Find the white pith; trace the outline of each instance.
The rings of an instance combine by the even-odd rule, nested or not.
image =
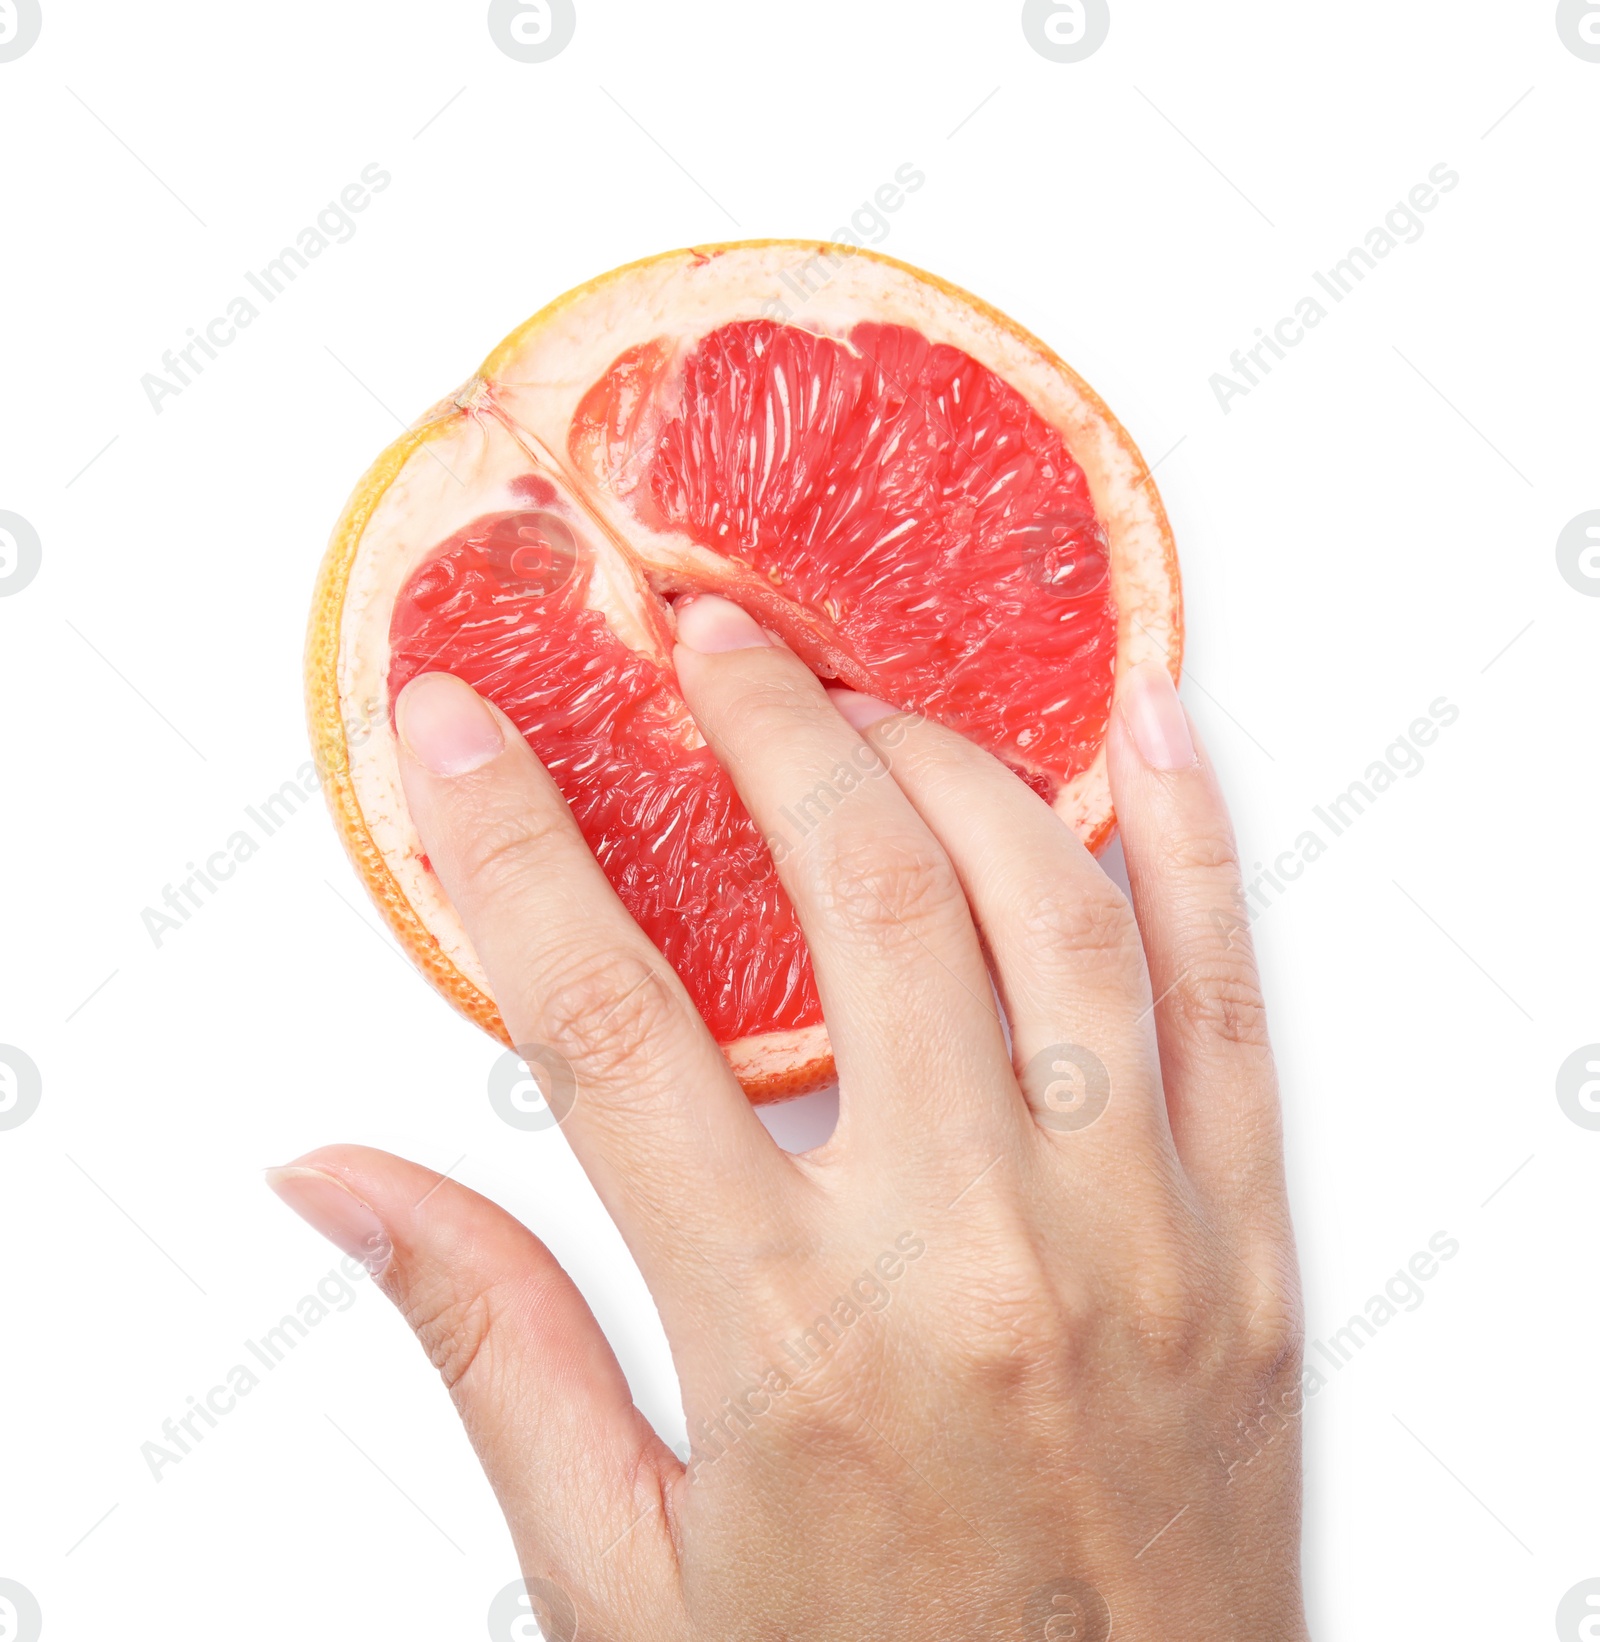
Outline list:
[[[1086,477],[1095,508],[1111,544],[1112,592],[1118,616],[1117,671],[1147,659],[1165,660],[1174,647],[1176,612],[1161,514],[1141,461],[1102,410],[1053,359],[952,293],[897,266],[799,245],[733,247],[705,256],[687,251],[617,272],[558,304],[490,358],[490,375],[475,377],[454,399],[460,413],[413,452],[374,508],[350,569],[341,617],[337,680],[347,738],[351,785],[366,824],[401,891],[451,963],[488,998],[493,992],[457,916],[421,859],[422,847],[404,801],[386,686],[390,662],[389,623],[398,594],[418,565],[447,537],[484,514],[521,505],[510,484],[534,469],[559,484],[597,558],[589,598],[624,641],[659,655],[655,634],[638,616],[639,595],[623,555],[605,549],[609,534],[645,564],[717,563],[716,556],[681,536],[646,530],[626,504],[575,469],[567,437],[579,402],[621,353],[660,336],[686,341],[740,319],[779,318],[825,335],[842,336],[863,320],[905,325],[962,350],[1010,383],[1061,434]],[[724,1048],[737,1073],[758,1080],[827,1054],[824,1027],[751,1038]],[[1082,833],[1110,812],[1104,749],[1054,801],[1059,814]]]

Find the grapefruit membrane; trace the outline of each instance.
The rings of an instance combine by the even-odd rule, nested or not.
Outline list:
[[[613,271],[558,299],[505,340],[472,378],[386,451],[360,483],[334,533],[317,585],[307,645],[308,709],[316,756],[342,840],[395,935],[435,985],[474,1021],[509,1042],[482,968],[420,845],[401,787],[392,704],[411,677],[432,669],[460,675],[510,716],[547,767],[620,899],[679,974],[752,1100],[781,1099],[828,1083],[833,1065],[803,936],[774,864],[841,794],[795,806],[793,837],[762,838],[689,713],[672,670],[675,598],[712,591],[741,604],[825,678],[935,718],[991,750],[1097,849],[1113,829],[1103,745],[1117,673],[1152,657],[1178,673],[1183,628],[1175,549],[1162,505],[1136,446],[1094,392],[1040,342],[978,299],[902,263],[842,246],[766,241],[676,251]]]

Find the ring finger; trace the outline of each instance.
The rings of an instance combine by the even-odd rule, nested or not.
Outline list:
[[[1041,1129],[1069,1134],[1101,1123],[1108,1143],[1134,1125],[1158,1140],[1166,1136],[1149,987],[1137,925],[1129,904],[1066,823],[1028,787],[984,750],[940,724],[895,714],[883,703],[842,690],[829,692],[835,705],[885,757],[896,782],[927,821],[954,863],[991,957],[1012,1034],[1014,1058],[1024,1094]]]

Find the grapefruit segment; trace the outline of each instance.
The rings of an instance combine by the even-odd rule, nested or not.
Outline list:
[[[840,340],[766,321],[723,326],[699,341],[680,367],[671,411],[646,429],[638,416],[609,454],[628,478],[645,443],[631,500],[642,518],[676,528],[766,577],[823,629],[813,661],[859,687],[953,726],[1027,773],[1047,799],[1090,762],[1103,737],[1110,699],[1116,638],[1105,540],[1084,477],[1059,434],[997,375],[954,346],[935,345],[909,327],[862,323]],[[642,364],[632,355],[620,364],[633,396]]]
[[[595,554],[580,535],[570,558],[548,551],[548,539],[561,536],[558,514],[532,510],[489,515],[453,536],[411,576],[395,605],[391,624],[388,699],[394,701],[411,678],[428,669],[453,672],[496,703],[528,738],[565,797],[586,840],[631,914],[685,980],[698,1009],[720,1043],[821,1024],[821,1014],[799,926],[763,840],[688,712],[667,657],[656,647],[633,649],[591,602]]]
[[[391,704],[421,670],[454,671],[499,705],[546,764],[623,903],[677,971],[753,1099],[775,1099],[827,1081],[832,1065],[803,938],[764,841],[689,715],[671,668],[674,598],[712,590],[743,604],[820,674],[945,722],[1000,756],[1095,847],[1112,827],[1102,745],[1117,671],[1154,655],[1177,671],[1181,623],[1175,558],[1164,514],[1137,450],[1097,397],[1037,341],[974,299],[904,265],[835,248],[766,242],[667,255],[617,271],[557,301],[500,346],[472,381],[378,460],[335,531],[313,609],[307,673],[314,742],[336,818],[360,870],[406,948],[457,1006],[504,1039],[485,975],[423,854],[400,793]],[[829,270],[802,313],[790,311],[797,257]]]

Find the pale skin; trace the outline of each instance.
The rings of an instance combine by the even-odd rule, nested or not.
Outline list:
[[[581,1295],[537,1237],[492,1202],[411,1162],[355,1146],[326,1147],[271,1175],[273,1187],[320,1231],[367,1260],[443,1375],[506,1515],[546,1635],[584,1642],[1106,1642],[1293,1642],[1306,1636],[1299,1576],[1301,1318],[1277,1092],[1229,821],[1212,771],[1165,672],[1145,665],[1123,677],[1109,724],[1109,770],[1132,891],[1131,906],[1063,821],[1003,765],[941,726],[823,685],[736,606],[709,596],[678,606],[677,673],[693,713],[765,833],[785,836],[779,813],[845,763],[877,771],[779,860],[810,946],[840,1078],[840,1125],[824,1147],[792,1157],[769,1138],[672,971],[624,911],[545,771],[507,720],[445,674],[415,679],[397,704],[406,795],[430,860],[462,918],[516,1043],[550,1045],[572,1064],[578,1093],[561,1127],[650,1284],[674,1355],[694,1450],[686,1467],[636,1410],[620,1367]]]

